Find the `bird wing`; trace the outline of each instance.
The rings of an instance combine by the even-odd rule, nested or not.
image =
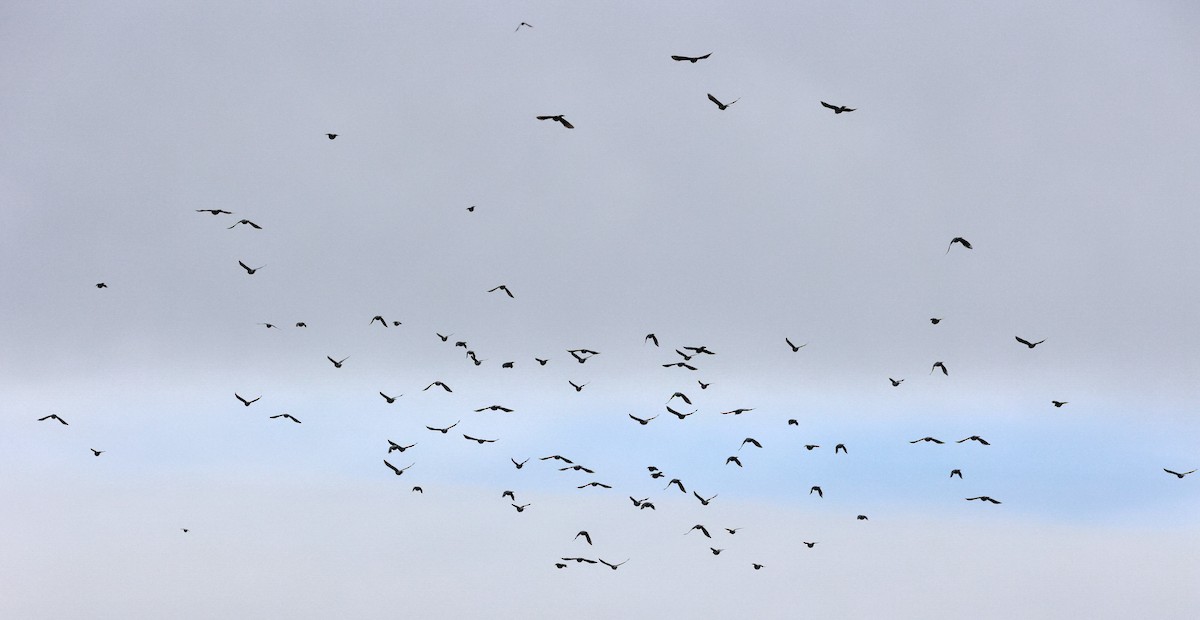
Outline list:
[[[574,126],[564,118],[560,117],[557,119],[565,128],[572,129],[574,128]]]
[[[707,94],[708,99],[714,103],[719,107],[724,107],[724,104],[723,104],[712,95],[711,94]]]
[[[400,476],[401,471],[385,459],[384,461],[385,465],[395,473]]]
[[[1019,337],[1015,337],[1018,342],[1023,344],[1027,346],[1032,346],[1032,344],[1028,341]]]
[[[827,103],[827,102],[822,101],[820,102],[822,106],[835,111],[838,109],[838,106],[835,106]]]

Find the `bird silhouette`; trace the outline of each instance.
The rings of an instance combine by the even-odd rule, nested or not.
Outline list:
[[[255,229],[261,230],[262,227],[251,221],[247,219],[242,219],[237,222],[227,229],[231,229],[239,225],[248,225]]]
[[[525,22],[520,22],[516,29],[515,28],[514,32],[518,31],[522,27],[534,28],[533,27],[532,25]]]
[[[548,363],[549,359],[534,358],[538,363],[540,366],[544,366]]]
[[[1194,473],[1197,470],[1193,470],[1186,472],[1181,472],[1183,473],[1173,471],[1165,468],[1162,470],[1170,474],[1174,475],[1178,478],[1183,479],[1187,475]]]
[[[502,494],[502,498],[506,497],[511,499],[511,500],[515,502],[515,495],[513,491],[509,490],[505,490]]]
[[[213,215],[226,214],[232,214],[232,212],[220,209],[196,209],[195,212],[205,212],[209,213]]]
[[[665,368],[671,367],[684,368],[694,371],[698,369],[697,368],[688,364],[685,362],[678,362],[674,363],[661,364]]]
[[[686,61],[690,62],[694,64],[700,60],[706,59],[710,57],[712,53],[709,53],[702,56],[693,57],[677,55],[672,55],[670,59],[677,61]]]
[[[568,380],[569,384],[574,388],[576,392],[581,392],[582,390],[589,383],[577,384],[573,383],[575,382]]]
[[[70,425],[62,418],[56,414],[51,414],[44,417],[38,419],[38,421],[54,420],[58,422],[63,425]]]
[[[403,468],[398,468],[393,465],[385,459],[383,461],[387,467],[393,471],[395,475],[399,476],[403,474],[403,472],[412,467],[415,463],[409,465]]]
[[[792,426],[798,426],[798,420],[796,419],[790,419],[787,421],[787,425]]]
[[[295,322],[295,327],[300,328],[306,328],[308,325],[304,322],[297,322],[296,324]]]
[[[962,473],[960,469],[952,469],[949,477],[953,478],[953,477],[957,475],[961,480],[962,478]]]
[[[422,494],[423,494],[423,488],[419,486],[416,486],[412,487],[411,492],[418,492]]]
[[[558,454],[544,457],[538,459],[544,461],[547,460],[557,460],[562,461],[570,464],[574,462],[569,459]]]
[[[519,462],[518,462],[510,457],[510,461],[514,464],[515,468],[519,470],[520,469],[527,463],[529,459],[528,458],[523,461]]]
[[[264,326],[268,329],[272,329],[273,328],[277,329],[279,328],[275,325],[270,323],[257,323]]]
[[[582,471],[586,473],[591,474],[595,473],[594,470],[588,468],[584,466],[576,464],[572,464],[565,467],[560,468],[559,471],[565,471],[569,470],[578,471]]]
[[[594,564],[598,563],[594,560],[589,559],[580,557],[570,558],[565,557],[560,559],[564,561],[574,561],[578,563],[584,563]]]
[[[248,407],[253,403],[259,400],[262,397],[257,397],[251,400],[247,400],[236,393],[235,392],[235,397],[247,407]]]
[[[741,443],[739,447],[739,451],[748,443],[758,448],[762,449],[762,444],[757,440],[750,437],[746,437]]]
[[[642,419],[632,415],[633,414],[627,414],[630,418],[636,421],[641,425],[646,425],[652,420],[659,416],[656,415],[647,419]]]
[[[698,380],[699,381],[697,381],[701,389],[704,390],[708,388],[711,384],[711,382],[709,383],[704,383]]]
[[[802,541],[802,543],[811,549],[819,542],[814,542]]]
[[[505,362],[501,364],[501,368],[504,368],[509,369],[514,368],[514,362],[510,361],[509,362]]]
[[[793,353],[798,352],[800,348],[807,346],[807,343],[798,346],[793,343],[790,339],[785,337],[785,341],[791,349]]]
[[[944,318],[930,318],[930,322],[934,325],[936,325],[940,323],[943,319]]]
[[[565,115],[544,115],[535,117],[539,120],[550,120],[558,122],[568,129],[572,129],[575,127],[563,117]]]
[[[449,337],[453,336],[453,334],[443,335],[439,333],[435,332],[436,336],[443,342],[447,342]]]
[[[184,533],[188,533],[190,530],[187,528],[181,528],[182,532]]]
[[[651,341],[656,347],[660,346],[657,338],[654,333],[648,333],[644,338],[644,343],[647,341]]]
[[[994,504],[1000,504],[1003,503],[988,496],[976,496],[978,497],[965,498],[967,501],[980,500]]]
[[[689,534],[693,531],[698,530],[706,537],[711,539],[712,538],[709,532],[706,527],[701,524],[697,524],[684,533],[685,535]]]
[[[676,391],[670,397],[667,402],[668,403],[675,398],[679,398],[689,405],[693,403],[684,393]]]
[[[910,441],[910,444],[914,444],[920,442],[932,442],[938,444],[943,444],[944,442],[935,438],[927,436],[923,438],[915,440]]]
[[[280,418],[287,419],[295,423],[300,423],[302,422],[290,414],[286,413],[278,414],[279,415],[270,416],[270,419],[276,419]]]
[[[826,108],[833,110],[835,114],[840,114],[844,112],[851,112],[856,110],[845,106],[834,105],[821,101],[821,105]]]
[[[736,99],[732,101],[727,104],[721,102],[717,99],[711,94],[707,94],[708,99],[717,105],[718,109],[723,111],[741,99]]]
[[[389,396],[382,392],[378,392],[385,400],[388,404],[392,404],[400,397],[404,395],[402,394],[395,396]]]
[[[586,531],[579,531],[573,539],[577,539],[582,535],[585,539],[588,545],[593,545],[593,543],[589,533]]]
[[[421,391],[425,391],[435,386],[441,387],[443,389],[447,392],[452,392],[452,389],[446,384],[441,381],[434,381]]]
[[[722,415],[740,415],[747,412],[755,410],[752,408],[739,408],[729,411],[721,412]]]
[[[893,379],[889,377],[890,378],[888,378],[891,383],[893,387],[898,387],[902,382],[903,384],[904,379],[898,379],[900,380]]]
[[[963,443],[967,441],[975,441],[983,445],[991,445],[986,440],[976,435],[974,435],[957,441],[954,443]]]
[[[265,266],[255,267],[257,268],[252,268],[248,266],[243,262],[239,260],[238,263],[249,275],[252,275]]]
[[[864,521],[869,520],[867,516],[865,515],[859,514],[861,515],[857,515],[856,519]]]
[[[348,357],[341,360],[335,360],[331,357],[327,355],[327,359],[332,363],[335,368],[342,368],[343,363],[348,359]]]
[[[813,486],[810,490],[810,495],[814,492],[816,492],[820,498],[823,498],[823,491],[821,487],[819,486]]]
[[[331,133],[327,133],[325,134],[329,140],[334,140],[340,134]]]
[[[639,507],[645,502],[650,498],[647,498],[640,500],[634,498],[634,497],[630,496],[629,498],[634,505]]]
[[[97,457],[106,451],[100,451],[93,449],[89,448],[90,451]]]
[[[515,297],[505,284],[501,284],[487,291],[488,292],[494,292],[500,290],[507,294],[511,298]]]
[[[954,243],[960,243],[964,248],[969,249],[973,249],[972,245],[965,239],[961,237],[954,237],[950,242],[946,251],[947,255]]]
[[[99,289],[108,288],[108,285],[104,282],[100,282],[95,284],[95,287]]]
[[[615,571],[620,566],[629,561],[628,559],[625,561],[615,564],[613,564],[603,560],[602,558],[598,558],[599,562],[609,567]]]
[[[518,506],[519,505],[513,504],[509,504],[511,505],[515,508],[518,513],[523,512],[526,508],[530,506],[532,504],[526,504]]]
[[[672,485],[676,485],[682,493],[686,494],[686,490],[683,484],[680,479],[674,478],[667,485],[664,490],[668,489]]]
[[[467,207],[466,210],[469,212],[474,212],[476,208],[473,204],[472,206]]]
[[[513,409],[505,407],[498,405],[491,405],[489,406],[483,407],[475,410],[475,412],[492,411],[500,411],[510,413],[514,411]]]
[[[744,467],[743,466],[739,458],[735,456],[728,456],[725,462],[726,465],[732,462],[740,468]]]
[[[687,413],[682,413],[671,408],[672,407],[667,406],[666,409],[668,413],[675,415],[678,419],[682,420],[691,415],[695,414],[697,412],[695,411]]]
[[[369,325],[370,325],[377,321],[381,323],[381,325],[387,328],[388,324],[386,320],[380,315],[376,315],[369,321]]]
[[[725,549],[721,549],[715,548],[710,547],[710,551],[711,551],[713,555],[719,555]]]
[[[1025,345],[1031,349],[1044,342],[1044,339],[1040,341],[1036,342],[1031,342],[1020,337],[1014,337],[1018,342]]]
[[[492,439],[484,439],[478,438],[463,434],[463,437],[471,441],[474,441],[481,445],[488,443],[493,443],[498,440]]]
[[[1052,404],[1057,408],[1061,408],[1063,405],[1068,404],[1068,401],[1059,401],[1051,400]]]
[[[427,425],[426,428],[429,430],[439,432],[443,434],[447,434],[449,430],[450,430],[458,425],[459,421],[454,422],[456,423],[444,428],[438,428],[432,427]]]
[[[812,444],[807,444],[804,446],[806,450],[811,451],[816,448],[820,448],[820,445]]]
[[[937,361],[932,365],[931,369],[930,374],[932,374],[934,370],[940,368],[944,375],[948,376],[948,370],[942,361]]]
[[[582,489],[588,487],[599,487],[607,489],[611,489],[611,486],[600,482],[592,481],[576,487],[579,489]]]
[[[730,535],[734,535],[735,534],[743,528],[724,528]]]
[[[388,452],[389,454],[394,451],[404,452],[404,451],[413,447],[418,444],[414,443],[406,446],[398,444],[390,440],[387,440],[389,445]]]
[[[715,494],[708,498],[704,498],[694,491],[693,490],[693,495],[699,500],[702,506],[708,506],[710,502],[719,495]]]
[[[752,563],[754,570],[759,570],[765,566],[762,564],[756,563]]]
[[[554,564],[556,568],[561,569],[565,568],[569,565],[561,563],[560,563],[555,562],[557,563]]]
[[[848,454],[848,450],[844,444],[839,443],[835,447],[835,454],[837,454],[839,450],[843,453],[844,453]]]

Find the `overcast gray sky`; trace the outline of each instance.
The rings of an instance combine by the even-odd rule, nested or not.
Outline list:
[[[0,615],[7,617],[576,617],[963,617],[1197,617],[1199,478],[1167,475],[1200,466],[1198,282],[1200,7],[1188,2],[1029,2],[495,3],[9,2],[0,7],[0,109],[6,131],[0,155],[0,497]],[[689,394],[698,413],[680,422],[662,407],[674,390]],[[702,344],[717,352],[682,370],[672,349]],[[558,453],[597,472],[562,472],[536,457]],[[687,496],[648,477],[650,464],[685,482]],[[557,560],[577,556],[629,562],[618,570]],[[601,352],[583,365],[565,352],[579,347]],[[655,511],[635,509],[627,497],[652,497]],[[414,467],[397,479],[379,460]],[[483,363],[467,361],[456,341],[465,340]],[[574,130],[534,116],[564,114]],[[533,505],[518,514],[501,491]],[[386,455],[387,439],[417,447]],[[424,429],[462,421],[446,436]],[[835,116],[820,101],[856,108]],[[683,532],[702,522],[715,538]],[[499,440],[478,446],[455,432]],[[247,409],[232,394],[263,398]],[[694,65],[669,58],[712,54]],[[981,434],[991,445],[952,442]],[[1000,506],[962,500],[990,494]],[[455,391],[421,390],[440,379]],[[1046,341],[1031,351],[1013,337]],[[514,413],[473,412],[494,403]],[[929,434],[947,444],[908,444]],[[690,491],[719,498],[702,507]],[[575,488],[594,479],[614,488]]]

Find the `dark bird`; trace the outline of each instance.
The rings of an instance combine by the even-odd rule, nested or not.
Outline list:
[[[565,128],[569,129],[573,129],[575,127],[565,119],[563,115],[544,115],[535,117],[539,120],[550,120],[558,122],[562,124]]]
[[[943,319],[941,318],[930,318],[930,322],[934,325],[936,325],[940,323]]]
[[[381,323],[381,325],[387,328],[388,324],[386,320],[380,315],[376,315],[369,321],[369,325],[370,325],[377,321]]]
[[[505,490],[502,494],[502,498],[506,497],[511,499],[511,500],[515,502],[515,495],[513,491],[509,490]]]
[[[629,561],[628,559],[624,561],[617,564],[613,564],[605,561],[600,557],[599,562],[609,567],[615,571],[620,566]]]
[[[807,343],[798,346],[792,343],[789,338],[785,337],[785,341],[791,349],[793,353],[798,352],[800,348],[807,346]]]
[[[413,486],[411,492],[418,492],[423,494],[423,488],[419,486]]]
[[[861,514],[856,517],[857,520],[861,520],[865,521],[869,519],[868,518],[866,515],[864,515]]]
[[[466,210],[469,212],[474,212],[476,208],[473,204],[472,206],[467,207]]]
[[[101,454],[106,451],[100,451],[93,449],[89,448],[90,451],[97,457],[101,455]]]
[[[510,460],[518,470],[522,468],[528,461],[529,460],[528,458],[523,461],[519,462],[518,462],[510,457]]]
[[[675,363],[662,364],[662,367],[666,368],[669,367],[685,368],[693,371],[697,370],[697,368],[688,364],[685,362],[677,362]]]
[[[731,535],[733,535],[737,533],[737,531],[743,528],[723,528]]]
[[[232,212],[227,211],[220,209],[196,209],[195,212],[205,212],[209,213],[213,215],[226,214],[232,214]]]
[[[516,29],[515,28],[514,32],[518,31],[522,27],[526,27],[530,28],[534,27],[532,25],[525,22],[520,22]]]
[[[796,419],[790,419],[787,421],[787,425],[792,426],[798,426],[798,420]]]
[[[696,413],[696,411],[690,412],[685,414],[677,411],[668,406],[666,409],[668,412],[674,415],[679,419],[682,420],[687,417]]]
[[[660,471],[660,469],[655,466],[649,466],[647,467],[648,471],[653,472]]]
[[[297,322],[294,327],[301,328],[306,328],[307,326],[305,322]]]
[[[708,498],[704,498],[694,491],[693,490],[693,495],[700,501],[701,505],[706,506],[714,499],[719,495],[715,494]]]
[[[708,93],[707,98],[715,104],[716,104],[719,110],[724,110],[735,103],[741,99],[736,99],[732,101],[727,104],[721,102],[712,95]]]
[[[954,237],[950,242],[946,251],[947,255],[954,243],[960,243],[964,248],[969,249],[973,249],[971,244],[968,241],[961,237]]]
[[[261,231],[262,227],[247,219],[242,219],[233,225],[227,228],[231,229],[239,225],[248,225],[255,229],[260,229]]]
[[[1057,408],[1061,408],[1063,405],[1068,404],[1068,401],[1057,401],[1051,400],[1052,404]]]
[[[843,444],[840,443],[835,446],[835,454],[837,454],[839,450],[844,453],[848,454],[847,447]]]
[[[739,451],[743,447],[748,443],[758,448],[762,448],[761,443],[757,440],[750,437],[746,437],[741,443],[739,447]]]
[[[446,384],[441,381],[434,381],[421,391],[424,391],[436,386],[443,388],[447,392],[452,392],[452,389]]]
[[[542,457],[538,460],[546,461],[544,460],[557,460],[562,461],[569,464],[574,462],[569,459],[560,455],[549,455],[551,456]]]
[[[544,366],[548,363],[549,359],[534,358],[539,364],[540,366]]]
[[[677,486],[682,493],[686,494],[686,490],[680,479],[675,478],[670,481],[666,487],[664,487],[664,490],[668,489],[673,484]]]
[[[435,332],[436,336],[443,342],[447,342],[449,337],[450,337],[454,334],[445,335]]]
[[[820,445],[812,444],[806,444],[804,447],[809,451],[810,451],[821,446]]]
[[[450,430],[458,425],[459,421],[454,422],[456,423],[444,428],[439,428],[431,427],[427,425],[426,427],[428,430],[440,432],[443,434],[447,434],[449,430]]]
[[[948,376],[948,370],[944,363],[940,361],[936,361],[931,368],[930,375],[936,369],[940,368],[944,375]]]
[[[823,498],[823,491],[820,486],[813,486],[810,490],[810,496],[814,491],[818,494],[820,498]]]
[[[509,369],[514,368],[514,362],[510,361],[509,362],[505,362],[501,364],[501,368],[507,368]]]
[[[698,530],[705,536],[709,538],[712,538],[706,527],[701,524],[696,524],[685,533],[685,535],[689,534],[693,531]]]
[[[513,409],[505,407],[498,405],[491,405],[489,406],[483,407],[475,410],[475,412],[482,412],[486,410],[495,411],[500,411],[510,413],[514,411]]]
[[[686,61],[690,62],[694,64],[700,60],[706,59],[710,57],[712,53],[709,53],[702,56],[692,57],[676,55],[672,55],[670,59],[677,61]]]
[[[284,418],[290,420],[295,423],[300,423],[302,422],[290,414],[286,413],[278,414],[279,415],[270,416],[270,419]]]
[[[962,473],[960,469],[952,469],[949,477],[953,478],[953,477],[957,475],[961,480],[962,478]]]
[[[582,489],[588,487],[600,487],[608,489],[613,488],[609,485],[595,481],[593,481],[579,486],[578,485],[577,489]]]
[[[802,541],[802,543],[811,549],[812,548],[817,544],[819,543],[815,542],[812,542]]]
[[[592,356],[597,355],[600,353],[586,349],[576,349],[574,350],[568,350],[568,353],[572,355],[580,364],[584,363]]]
[[[259,400],[262,397],[257,397],[249,401],[239,395],[235,392],[235,397],[247,407],[248,407],[253,403]]]
[[[711,384],[711,382],[709,383],[704,383],[698,380],[698,383],[701,389],[704,390],[708,388]]]
[[[658,479],[662,477],[666,477],[664,473],[660,471],[656,472],[651,473],[651,478],[654,479]]]
[[[674,392],[667,402],[669,403],[673,398],[679,398],[689,405],[693,403],[684,393],[676,391],[678,392]]]
[[[1015,337],[1018,342],[1025,345],[1031,349],[1044,342],[1044,339],[1040,341],[1036,342],[1031,342],[1024,339],[1020,337]]]
[[[843,106],[832,105],[821,100],[821,105],[829,109],[833,110],[835,114],[840,114],[844,112],[851,112],[856,110],[854,109]]]
[[[483,439],[477,438],[464,434],[463,433],[463,437],[469,440],[474,441],[481,445],[488,443],[493,443],[498,440],[492,439]]]
[[[920,442],[932,442],[938,444],[943,444],[944,442],[935,438],[927,436],[919,439],[910,441],[910,444],[914,444]]]
[[[581,392],[583,388],[587,385],[587,383],[581,384],[576,384],[572,381],[569,380],[569,384],[574,388],[576,392]]]
[[[512,293],[505,284],[501,284],[486,292],[494,292],[498,290],[502,290],[505,293],[511,298],[515,298]]]
[[[453,346],[458,347],[467,348],[467,343],[464,341],[456,341],[455,345]]]
[[[577,539],[581,536],[583,536],[588,545],[592,545],[593,543],[589,533],[586,531],[581,531],[573,538]]]
[[[588,468],[577,464],[573,464],[559,469],[559,471],[568,471],[566,470],[582,471],[589,474],[594,474],[595,472]]]
[[[650,498],[646,498],[641,500],[636,499],[631,496],[629,498],[634,505],[639,507],[645,502]]]
[[[189,531],[189,529],[185,528],[181,528],[181,529],[183,533],[188,533]]]
[[[53,420],[57,421],[63,425],[69,425],[65,420],[56,414],[52,414],[38,419],[38,421]]]
[[[249,275],[252,275],[265,266],[255,267],[257,268],[252,268],[248,266],[243,262],[239,260],[238,263]]]
[[[335,368],[342,368],[343,363],[348,359],[348,357],[341,360],[335,360],[331,357],[327,355],[327,359],[333,364]]]
[[[976,500],[980,500],[994,504],[999,504],[1003,503],[999,501],[987,496],[977,496],[979,497],[964,498],[968,501]]]
[[[957,441],[955,443],[963,443],[967,441],[975,441],[983,445],[989,445],[991,444],[979,436],[974,435]]]
[[[1165,468],[1162,469],[1167,473],[1174,475],[1178,478],[1182,479],[1187,475],[1194,473],[1197,470],[1191,470],[1191,471],[1179,473]]]
[[[385,465],[394,472],[396,476],[402,475],[403,472],[412,467],[415,463],[409,465],[401,469],[396,467],[389,462],[385,458],[384,461]]]
[[[732,462],[740,468],[743,466],[739,458],[735,456],[730,456],[726,458],[725,464],[727,465]]]
[[[389,439],[388,441],[389,445],[388,452],[389,454],[394,451],[404,452],[404,451],[413,447],[418,444],[415,443],[407,446],[403,446],[394,442]]]
[[[719,549],[710,547],[710,549],[713,555],[718,555],[725,549]]]
[[[657,510],[654,504],[648,501],[642,501],[640,505],[638,506],[640,510],[648,509]]]
[[[95,285],[98,289],[108,288],[108,285],[104,282],[100,282]]]
[[[653,342],[654,346],[659,347],[659,341],[654,333],[650,333],[645,336],[644,342],[649,341]]]
[[[652,420],[658,417],[657,415],[647,419],[642,419],[632,415],[633,414],[627,414],[630,418],[636,421],[641,425],[646,425]]]
[[[584,563],[594,564],[598,563],[594,560],[580,557],[570,558],[563,557],[565,558],[560,558],[564,561],[575,561],[578,563]]]
[[[722,415],[727,415],[731,414],[734,415],[740,415],[746,412],[753,411],[753,408],[740,408],[728,411],[721,412]]]
[[[902,382],[903,384],[904,379],[897,380],[889,377],[890,378],[888,378],[891,383],[893,387],[898,387]]]
[[[526,508],[530,506],[532,504],[526,504],[518,506],[519,505],[513,504],[509,504],[511,505],[515,508],[518,513],[523,512]]]
[[[274,328],[278,329],[276,325],[269,323],[257,323],[264,326],[268,329],[270,329]]]
[[[752,563],[752,565],[755,570],[759,570],[764,567],[764,564]]]
[[[389,404],[393,404],[399,397],[403,396],[402,394],[395,396],[389,396],[382,392],[378,392],[385,400]]]
[[[675,352],[682,357],[684,361],[690,361],[691,358],[692,360],[693,355],[689,355],[684,353],[678,349],[675,349]]]
[[[325,134],[329,140],[334,140],[340,134],[331,133],[327,133]]]
[[[555,567],[559,569],[562,569],[567,567],[568,566],[567,564],[559,563],[555,563]]]

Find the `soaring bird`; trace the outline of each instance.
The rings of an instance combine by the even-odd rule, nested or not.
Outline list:
[[[765,566],[762,564],[756,563],[752,563],[752,568],[753,566],[754,570],[759,570]]]
[[[656,510],[655,505],[651,502],[643,500],[639,506],[638,505],[639,510],[643,510],[648,509]]]
[[[447,392],[452,392],[452,389],[446,384],[441,381],[434,381],[421,391],[424,391],[436,386],[443,388]]]
[[[252,268],[248,266],[243,262],[239,260],[238,263],[249,275],[252,275],[265,266],[255,267],[257,268]]]
[[[498,440],[492,439],[484,439],[478,438],[463,434],[463,437],[469,440],[474,441],[481,445],[488,443],[493,443]]]
[[[936,325],[940,323],[943,319],[944,318],[930,318],[930,320],[931,324]]]
[[[205,212],[209,213],[213,215],[226,214],[232,214],[232,212],[220,209],[196,209],[195,212]]]
[[[802,541],[802,543],[811,549],[819,542],[814,542]]]
[[[711,94],[707,94],[708,99],[714,103],[720,110],[724,110],[735,103],[741,99],[736,99],[732,101],[727,104],[721,102],[717,99]]]
[[[518,513],[523,512],[526,508],[530,506],[532,504],[526,504],[518,506],[519,505],[513,504],[509,504],[511,505],[515,508]]]
[[[816,448],[820,448],[820,445],[812,444],[807,444],[804,446],[806,450],[811,451]]]
[[[598,352],[587,349],[576,349],[566,351],[580,363],[584,363],[592,356],[600,354]]]
[[[534,28],[531,24],[525,22],[520,22],[514,32],[518,31],[522,27]]]
[[[247,400],[236,393],[235,392],[235,397],[247,407],[248,407],[253,403],[259,400],[262,397],[257,397],[251,400]]]
[[[574,538],[577,539],[582,535],[585,539],[588,545],[593,545],[593,543],[589,533],[586,531],[579,531]]]
[[[726,465],[732,462],[740,468],[743,466],[739,458],[735,456],[728,456],[725,462]]]
[[[711,551],[713,555],[719,555],[725,549],[721,548],[723,549],[714,548],[710,547],[710,551]]]
[[[505,362],[501,364],[501,368],[509,369],[514,368],[514,366],[515,362],[511,361],[507,362]]]
[[[576,464],[573,464],[568,466],[560,468],[559,471],[568,471],[566,470],[582,471],[589,474],[595,474],[594,470],[592,470],[584,466]]]
[[[942,444],[945,442],[932,437],[929,436],[915,440],[910,441],[910,444],[914,444],[920,442],[932,442],[938,444]]]
[[[377,321],[380,322],[385,328],[389,327],[387,321],[380,315],[376,315],[369,321],[369,325],[370,325]]]
[[[389,396],[382,392],[378,393],[385,399],[388,404],[393,404],[399,397],[403,396],[402,394],[395,396]]]
[[[286,413],[282,413],[274,416],[270,416],[270,419],[276,419],[281,418],[290,420],[295,423],[300,423],[302,422],[290,414]]]
[[[656,415],[647,419],[642,419],[632,415],[633,414],[627,414],[630,418],[636,421],[641,425],[646,425],[652,420],[659,416]]]
[[[561,569],[565,568],[569,565],[559,562],[557,562],[554,564],[556,568]]]
[[[736,415],[740,415],[747,412],[755,410],[753,408],[740,408],[728,411],[721,412],[722,415],[730,415],[728,414]]]
[[[535,117],[539,120],[550,120],[558,122],[562,124],[565,128],[573,130],[574,126],[564,118],[564,115],[544,115]]]
[[[800,348],[807,346],[807,343],[798,346],[792,343],[789,338],[785,337],[785,341],[791,349],[793,353],[798,352]]]
[[[100,282],[95,285],[98,289],[108,288],[108,285],[104,282]]]
[[[609,489],[613,488],[611,486],[597,481],[593,481],[584,484],[577,487],[578,489],[582,489],[588,487],[599,487]]]
[[[436,336],[443,342],[447,342],[449,337],[453,336],[453,334],[443,335],[437,332],[435,332]]]
[[[255,229],[260,229],[261,231],[262,227],[251,221],[247,219],[242,219],[237,222],[233,225],[227,228],[231,229],[239,225],[248,225]]]
[[[491,405],[489,406],[483,407],[475,410],[475,412],[482,412],[486,410],[495,411],[500,411],[510,413],[514,411],[513,409],[505,407],[498,405]]]
[[[682,493],[686,494],[686,490],[680,479],[674,478],[668,484],[664,489],[665,490],[669,488],[673,484],[677,486]]]
[[[390,440],[387,440],[389,445],[388,452],[389,454],[394,451],[404,452],[404,451],[413,447],[418,444],[414,443],[406,446],[398,444]]]
[[[676,391],[670,397],[667,402],[668,403],[675,398],[679,398],[689,405],[693,403],[684,393]]]
[[[986,440],[976,435],[975,435],[956,441],[956,443],[963,443],[967,441],[975,441],[983,445],[991,445]]]
[[[411,492],[418,492],[422,494],[423,494],[423,488],[419,486],[416,486],[412,487]]]
[[[402,475],[403,472],[412,467],[415,463],[409,465],[403,468],[398,468],[393,465],[385,459],[384,460],[385,465],[394,472],[396,476]]]
[[[823,498],[823,491],[820,486],[813,486],[810,490],[810,496],[814,491],[818,494],[820,498]]]
[[[723,528],[731,535],[733,535],[737,533],[741,528]]]
[[[661,364],[665,368],[670,367],[685,368],[693,371],[697,370],[697,368],[688,364],[685,362],[677,362],[673,363]]]
[[[834,105],[821,101],[821,105],[829,109],[833,110],[835,114],[840,114],[844,112],[851,112],[856,110],[845,106]]]
[[[514,492],[510,490],[505,490],[502,494],[502,498],[506,497],[511,499],[512,501],[516,501]]]
[[[488,292],[494,292],[500,290],[507,294],[511,298],[515,297],[505,284],[501,284],[487,291]]]
[[[568,380],[569,384],[574,388],[576,392],[581,392],[582,390],[589,383],[577,384],[573,383],[575,382]]]
[[[544,461],[547,460],[558,460],[570,464],[574,463],[569,459],[558,454],[544,457],[538,459]]]
[[[584,563],[594,564],[598,563],[594,560],[589,559],[580,557],[569,558],[563,557],[565,558],[560,558],[564,561],[575,561],[578,563]]]
[[[468,207],[465,209],[469,212],[474,212],[477,206],[473,205]]]
[[[1031,349],[1044,342],[1045,342],[1045,339],[1037,342],[1031,342],[1024,339],[1020,337],[1015,337],[1018,342],[1025,345]]]
[[[889,377],[890,378],[888,378],[891,383],[893,387],[898,387],[902,382],[903,384],[904,379],[897,380]]]
[[[649,498],[647,498],[640,500],[634,498],[634,497],[630,496],[629,498],[634,505],[640,507],[644,502],[648,501]]]
[[[963,478],[962,473],[960,469],[952,469],[949,477],[953,478],[953,477],[957,475],[961,480]]]
[[[930,375],[936,369],[940,368],[944,375],[948,376],[948,370],[944,363],[940,361],[936,361],[931,368]]]
[[[549,359],[536,358],[535,356],[535,361],[537,361],[540,366],[544,366],[548,363]]]
[[[698,530],[705,536],[709,538],[712,538],[709,532],[706,527],[701,524],[696,524],[685,533],[685,535],[689,534],[693,531]]]
[[[839,443],[835,447],[835,454],[837,454],[839,450],[844,453],[848,454],[848,450],[844,444]]]
[[[514,464],[515,468],[519,470],[520,469],[527,463],[529,459],[528,458],[523,461],[519,462],[518,462],[510,457],[510,461]]]
[[[57,421],[63,425],[69,425],[65,420],[56,414],[52,414],[38,419],[38,421],[53,420]]]
[[[708,498],[704,498],[694,491],[693,490],[693,495],[700,501],[701,505],[706,506],[714,499],[719,495],[715,494]]]
[[[706,59],[710,57],[712,53],[709,53],[702,56],[692,57],[677,55],[672,55],[670,59],[677,61],[686,61],[690,62],[694,64],[700,60]]]
[[[301,328],[306,328],[307,324],[304,322],[297,322],[294,327]]]
[[[348,359],[348,357],[341,360],[335,360],[331,357],[327,355],[327,359],[333,364],[335,368],[342,368],[343,363]]]
[[[327,133],[325,134],[329,140],[334,140],[340,134],[332,133]]]
[[[867,516],[865,515],[859,514],[861,515],[857,515],[856,519],[864,521],[869,520]]]
[[[94,456],[98,457],[99,456],[106,451],[100,451],[93,449],[89,448],[90,451],[93,452]]]
[[[1193,470],[1186,472],[1179,473],[1165,468],[1163,468],[1164,471],[1170,474],[1174,475],[1178,478],[1182,479],[1187,475],[1194,473],[1197,470]]]
[[[709,383],[705,383],[698,380],[698,383],[701,389],[704,390],[708,388],[711,384],[711,382]]]
[[[1059,401],[1051,400],[1052,404],[1057,408],[1061,408],[1063,405],[1068,404],[1068,401]]]
[[[964,498],[968,501],[977,500],[981,500],[985,502],[989,502],[993,504],[999,504],[1003,503],[988,496],[977,496],[979,497]]]
[[[598,558],[599,562],[609,567],[615,571],[620,566],[629,561],[628,559],[625,561],[615,564],[613,564],[603,560],[602,558]]]
[[[654,346],[659,347],[659,341],[654,333],[649,333],[644,337],[644,342],[649,341],[653,342]]]
[[[666,409],[668,413],[675,415],[678,419],[682,420],[687,417],[696,413],[696,411],[691,412],[687,413],[682,413],[675,410],[668,406],[667,405]]]
[[[257,323],[264,326],[268,329],[272,329],[273,328],[278,329],[276,325],[269,323]]]
[[[456,421],[455,423],[447,427],[443,428],[437,428],[426,425],[426,429],[433,431],[440,432],[443,434],[447,434],[449,430],[457,426],[460,421]]]
[[[739,447],[739,451],[743,447],[748,443],[758,448],[762,448],[761,443],[757,440],[750,437],[746,437],[741,443]]]
[[[964,248],[969,249],[973,249],[971,244],[965,239],[961,237],[954,237],[950,242],[946,251],[947,255],[954,243],[960,243]]]
[[[798,426],[798,420],[796,419],[790,419],[787,421],[787,425],[792,426]]]

